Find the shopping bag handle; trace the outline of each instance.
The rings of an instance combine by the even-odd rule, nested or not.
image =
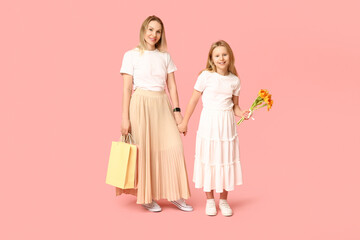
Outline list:
[[[132,135],[129,133],[125,135],[122,135],[121,137],[121,141],[124,142],[131,144],[135,144],[135,142]]]

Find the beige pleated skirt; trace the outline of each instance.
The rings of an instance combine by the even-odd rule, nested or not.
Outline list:
[[[137,189],[124,189],[116,188],[116,195],[127,193],[137,195],[137,204],[149,203],[153,200],[165,199],[172,201],[182,198],[187,199],[190,197],[190,193],[181,137],[178,130],[167,95],[164,91],[160,92],[138,89],[133,94],[131,98],[129,111],[131,127],[131,132],[138,148],[138,176]]]

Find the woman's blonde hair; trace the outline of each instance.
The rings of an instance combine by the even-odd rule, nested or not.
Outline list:
[[[213,51],[216,47],[222,46],[226,48],[229,54],[230,64],[229,62],[229,67],[228,71],[237,76],[238,76],[237,69],[236,71],[235,64],[235,60],[233,52],[231,48],[228,43],[223,40],[219,40],[211,45],[211,47],[209,51],[208,58],[207,62],[206,67],[207,68],[202,71],[206,70],[212,72],[216,72],[216,67],[212,59],[212,55]]]
[[[165,34],[165,30],[164,25],[161,19],[158,17],[154,15],[152,16],[150,16],[145,19],[141,26],[140,33],[140,39],[139,44],[137,47],[142,53],[145,49],[146,51],[146,40],[145,42],[144,36],[150,22],[153,21],[157,21],[161,26],[161,36],[159,40],[155,45],[155,48],[162,52],[168,51],[167,50],[167,44]]]

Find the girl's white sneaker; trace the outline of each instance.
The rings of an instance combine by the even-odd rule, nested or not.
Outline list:
[[[206,206],[206,214],[209,216],[215,216],[217,213],[216,205],[215,203],[215,199],[207,199]]]
[[[142,204],[143,207],[152,212],[159,212],[163,210],[161,208],[154,200],[150,203],[146,204]]]
[[[228,203],[227,200],[223,199],[220,199],[219,202],[219,207],[223,216],[232,216],[233,212]]]

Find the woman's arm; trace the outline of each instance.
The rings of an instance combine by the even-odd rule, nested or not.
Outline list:
[[[167,79],[167,86],[171,100],[174,109],[179,107],[179,101],[177,89],[174,72],[172,72],[168,74]],[[181,123],[183,118],[180,112],[174,112],[174,116],[177,124]]]
[[[130,100],[132,92],[133,83],[133,78],[132,76],[127,74],[123,74],[123,103],[122,114],[121,133],[124,135],[128,134],[128,133],[131,129],[130,121],[129,116],[129,110]]]
[[[184,118],[183,120],[178,126],[179,131],[185,134],[183,135],[186,135],[187,130],[187,126],[190,118],[202,94],[202,93],[196,90],[194,90],[191,98],[187,106]]]

